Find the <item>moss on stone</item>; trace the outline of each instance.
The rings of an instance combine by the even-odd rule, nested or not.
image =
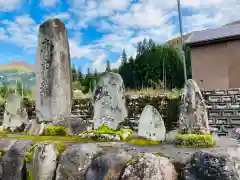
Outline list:
[[[67,131],[66,127],[60,126],[47,126],[49,127],[45,128],[44,132],[44,136],[67,136]]]
[[[57,159],[59,159],[62,153],[67,149],[67,145],[62,142],[54,142],[56,146],[57,150]]]
[[[127,162],[127,165],[134,165],[138,163],[141,157],[142,157],[146,154],[143,152],[142,152],[137,156],[136,156]]]
[[[28,168],[26,168],[26,179],[29,180],[33,180],[33,176],[31,170]]]
[[[198,148],[205,148],[214,147],[216,145],[216,141],[213,138],[211,134],[177,134],[176,138],[175,143],[177,146],[178,147]]]
[[[56,147],[57,151],[57,159],[59,159],[62,153],[66,150],[67,146],[67,145],[62,142],[54,141],[45,141],[41,142],[37,144],[32,145],[32,146],[28,152],[25,156],[24,160],[25,160],[26,163],[31,163],[33,159],[33,155],[36,147],[37,145],[42,143],[43,144],[47,143],[48,144],[54,143]]]
[[[144,139],[135,139],[128,141],[128,142],[135,145],[146,146],[152,145],[156,145],[160,144],[160,141],[156,141]]]
[[[122,140],[126,140],[131,136],[133,131],[130,129],[125,129],[115,130],[108,127],[107,125],[103,124],[103,125],[98,128],[99,129],[93,130],[89,130],[86,132],[91,133],[92,133],[97,136],[103,134],[118,135],[119,135],[120,139]]]

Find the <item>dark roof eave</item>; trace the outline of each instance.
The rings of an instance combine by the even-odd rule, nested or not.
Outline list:
[[[195,42],[191,42],[187,43],[186,41],[185,45],[190,46],[196,46],[209,44],[214,43],[221,43],[219,42],[229,41],[233,40],[240,39],[240,35],[235,35],[237,36],[232,36],[228,37],[220,38],[208,40]]]

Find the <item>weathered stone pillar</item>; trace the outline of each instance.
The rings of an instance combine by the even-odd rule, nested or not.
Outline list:
[[[39,32],[38,43],[36,67],[36,109],[38,112],[37,118],[41,121],[53,121],[62,119],[62,117],[70,117],[71,113],[72,89],[72,80],[70,58],[69,47],[65,25],[58,19],[50,19],[40,25]]]

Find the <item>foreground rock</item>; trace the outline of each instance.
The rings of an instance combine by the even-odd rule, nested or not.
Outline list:
[[[71,68],[69,48],[66,29],[64,24],[58,19],[50,19],[40,25],[39,30],[38,41],[37,58],[36,65],[37,69],[36,78],[36,109],[40,112],[37,116],[39,121],[52,121],[59,120],[63,118],[69,118],[71,114],[72,89],[71,74]]]
[[[128,161],[132,159],[132,155],[121,149],[113,149],[94,159],[93,160],[90,165],[87,172],[86,173],[86,180],[101,179],[117,180],[121,178],[123,172],[126,164]]]
[[[84,180],[85,178],[85,171],[86,173],[88,167],[91,163],[93,158],[97,156],[101,151],[102,153],[102,148],[101,148],[95,144],[84,144],[80,145],[74,145],[68,148],[62,155],[60,159],[56,174],[56,180],[74,180],[72,179]]]
[[[170,160],[164,157],[160,157],[160,156],[149,153],[146,153],[142,155],[135,160],[132,160],[127,166],[124,171],[122,178],[122,180],[151,180],[149,179],[156,180],[176,180],[177,178],[177,174],[172,163],[171,164]]]
[[[4,155],[2,159],[1,167],[2,165],[2,172],[3,170],[1,177],[2,180],[22,180],[23,178],[24,160],[24,158],[28,151],[30,150],[32,141],[28,140],[23,140],[19,141],[16,141]]]
[[[164,141],[165,140],[166,130],[163,119],[157,109],[152,106],[148,105],[143,109],[143,112],[142,112],[139,120],[138,135],[147,139],[160,141]]]
[[[195,81],[191,79],[189,79],[185,85],[184,87],[184,91],[182,96],[180,109],[179,120],[179,126],[182,133],[208,133],[210,132],[208,119],[207,108],[200,90]]]
[[[22,131],[26,123],[27,125],[28,121],[28,116],[23,104],[22,97],[16,94],[9,94],[5,105],[5,109],[3,123],[2,125],[3,129],[8,129],[12,131],[13,132],[19,130],[17,131]]]
[[[52,180],[54,176],[57,164],[57,152],[56,145],[53,143],[49,143],[45,142],[47,143],[42,143],[37,145],[34,150],[33,154],[32,167],[33,165],[32,174],[32,178],[35,180]]]
[[[125,103],[125,97],[124,93],[125,89],[124,85],[123,80],[119,74],[115,73],[106,73],[101,77],[100,77],[99,81],[95,88],[93,95],[94,116],[93,121],[94,119],[94,129],[97,129],[104,124],[113,129],[115,129],[118,127],[119,123],[124,121],[124,120],[127,116],[127,109]]]
[[[192,157],[190,161],[186,166],[183,171],[182,176],[183,180],[203,180],[207,179],[222,180],[236,180],[240,179],[240,173],[239,169],[240,165],[240,148],[238,147],[235,148],[231,147],[230,148],[216,149],[206,150],[199,152],[195,153]]]

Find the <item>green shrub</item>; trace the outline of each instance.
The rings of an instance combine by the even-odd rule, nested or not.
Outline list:
[[[176,137],[175,144],[178,146],[176,147],[181,147],[198,148],[196,147],[203,148],[213,147],[217,144],[216,143],[211,134],[178,134]]]
[[[88,130],[88,133],[93,133],[97,136],[102,134],[106,134],[119,135],[121,140],[126,140],[131,136],[133,131],[130,129],[125,129],[115,130],[108,127],[108,126],[104,124],[105,125],[100,126],[98,129],[94,130]]]
[[[44,131],[44,136],[67,136],[67,129],[65,127],[61,126],[48,126]]]
[[[156,141],[144,139],[135,139],[128,141],[128,142],[135,145],[146,146],[152,145],[156,145],[160,144],[160,141]]]

